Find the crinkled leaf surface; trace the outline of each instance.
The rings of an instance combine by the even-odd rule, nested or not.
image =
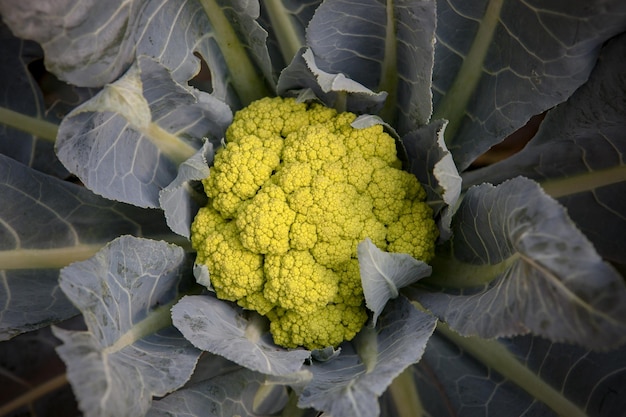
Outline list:
[[[378,397],[383,393],[394,378],[410,365],[418,362],[435,327],[436,319],[430,315],[417,310],[404,296],[390,302],[374,329],[366,330],[356,336],[362,339],[342,345],[341,355],[325,362],[315,362],[309,367],[314,376],[311,382],[302,392],[298,405],[302,407],[312,407],[337,417],[347,417],[352,416],[373,417],[379,414]]]
[[[159,207],[159,192],[176,178],[178,165],[191,157],[202,144],[202,137],[220,138],[233,117],[228,107],[208,94],[195,90],[189,90],[174,82],[166,69],[150,58],[140,57],[137,67],[133,66],[121,79],[107,86],[94,98],[73,111],[61,124],[57,144],[58,156],[67,168],[81,179],[85,185],[93,191],[110,199],[126,202],[142,207]]]
[[[380,250],[370,239],[366,239],[358,244],[357,249],[362,286],[367,307],[373,312],[373,323],[376,324],[377,319],[389,300],[398,297],[400,289],[430,275],[432,268],[424,262],[419,261],[407,254],[401,253],[391,253]]]
[[[314,92],[313,96],[323,101],[326,106],[340,108],[357,113],[376,113],[382,108],[387,94],[374,92],[343,74],[329,73],[320,69],[317,64],[317,59],[309,48],[302,48],[287,68],[284,69],[279,78],[277,86],[278,95],[288,95],[298,91],[308,89]]]
[[[316,58],[316,62],[320,70],[334,74],[343,74],[375,92],[386,91],[388,95],[388,104],[383,113],[383,118],[395,127],[401,135],[427,122],[432,112],[431,80],[433,67],[434,37],[436,17],[434,0],[400,1],[355,0],[327,0],[317,9],[307,28],[307,42]]]
[[[626,287],[622,277],[598,255],[591,244],[569,219],[563,207],[546,195],[535,182],[520,177],[506,182],[496,187],[488,184],[472,188],[466,194],[453,223],[454,236],[450,253],[440,253],[433,265],[433,286],[473,287],[457,291],[425,290],[417,296],[418,301],[449,324],[455,330],[464,335],[477,335],[488,338],[524,334],[528,332],[546,337],[553,341],[574,343],[590,349],[603,350],[623,343],[626,338]],[[480,280],[493,279],[484,286],[480,286]]]
[[[216,417],[249,416],[253,417],[271,414],[256,409],[254,400],[260,390],[264,385],[267,376],[247,369],[240,369],[233,372],[223,374],[184,388],[160,400],[154,402],[152,407],[148,413],[147,417],[177,417],[198,416]]]
[[[593,243],[603,258],[626,265],[626,251],[618,243],[626,234],[626,168],[626,75],[623,70],[626,53],[626,36],[622,35],[608,43],[602,51],[599,61],[588,82],[578,89],[569,100],[548,113],[539,130],[530,143],[518,154],[492,166],[464,175],[464,183],[475,184],[485,181],[498,183],[516,175],[522,175],[539,181],[547,193],[556,198],[566,207],[570,216]]]
[[[81,410],[88,416],[101,416],[132,417],[144,415],[150,406],[152,396],[162,396],[182,386],[190,377],[200,353],[171,324],[170,309],[177,299],[181,277],[191,269],[180,247],[162,242],[123,236],[110,243],[89,260],[72,264],[61,271],[60,287],[83,314],[88,331],[71,331],[55,328],[53,333],[64,342],[57,350],[68,366],[68,378],[78,399]]]
[[[251,312],[247,317],[242,309],[209,295],[185,296],[173,307],[172,314],[174,325],[198,348],[224,357],[249,369],[271,375],[284,375],[298,371],[304,362],[310,355],[310,351],[302,349],[289,350],[276,346],[273,342],[269,333],[264,328],[259,316]]]
[[[460,0],[442,0],[437,3],[436,60],[433,73],[434,117],[451,120],[446,132],[446,141],[460,169],[464,170],[475,158],[525,124],[532,115],[539,114],[568,98],[587,78],[598,56],[599,49],[606,40],[623,31],[626,24],[626,2],[605,0],[583,1],[556,0],[548,3],[543,1],[491,0],[470,1]]]
[[[409,169],[420,181],[427,193],[427,200],[433,211],[438,224],[440,234],[439,241],[445,241],[451,236],[450,226],[461,191],[462,181],[452,157],[445,144],[444,133],[447,122],[442,120],[438,120],[411,132],[402,138],[402,142],[406,150],[409,160]]]
[[[160,193],[159,199],[160,205],[164,210],[167,222],[170,228],[175,232],[185,237],[189,238],[190,234],[190,226],[199,208],[207,205],[206,197],[202,190],[202,185],[199,181],[209,176],[209,166],[212,162],[214,153],[214,148],[211,142],[206,141],[202,147],[189,159],[179,166],[177,177],[165,188]]]
[[[95,195],[83,187],[48,176],[27,167],[5,156],[0,155],[0,193],[3,201],[0,205],[0,280],[3,289],[0,293],[0,340],[68,318],[78,312],[58,288],[59,269],[72,262],[87,259],[108,242],[121,234],[162,237],[170,234],[161,212],[154,210],[142,210],[136,207],[114,202]]]

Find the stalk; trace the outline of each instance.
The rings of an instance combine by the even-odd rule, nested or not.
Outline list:
[[[283,5],[281,0],[264,0],[263,3],[268,14],[272,29],[276,35],[276,39],[278,42],[281,53],[286,64],[289,64],[298,51],[304,44],[303,40],[300,35],[295,29],[290,18]]]
[[[3,124],[15,129],[25,132],[37,137],[48,141],[54,143],[56,140],[58,130],[58,126],[55,124],[36,117],[28,116],[14,111],[4,107],[0,106],[0,124]]]

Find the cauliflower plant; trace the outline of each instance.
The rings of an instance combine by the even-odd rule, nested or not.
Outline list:
[[[400,169],[395,140],[378,125],[363,129],[352,128],[355,114],[338,112],[318,104],[299,103],[295,99],[277,97],[258,100],[237,113],[226,134],[226,145],[217,152],[210,176],[202,182],[211,203],[199,211],[192,225],[192,245],[197,251],[197,262],[207,265],[217,296],[267,316],[270,321],[270,330],[276,343],[286,347],[322,348],[352,339],[367,320],[357,258],[357,244],[368,237],[382,250],[407,253],[427,263],[434,255],[434,244],[438,234],[431,210],[425,202],[426,193],[413,175]]]

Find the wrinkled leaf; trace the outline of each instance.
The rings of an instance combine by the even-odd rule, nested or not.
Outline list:
[[[170,228],[175,232],[182,236],[189,238],[190,234],[190,226],[199,208],[207,205],[206,198],[202,190],[202,186],[199,181],[209,176],[209,166],[212,162],[214,153],[214,147],[208,140],[192,157],[180,165],[177,176],[174,181],[160,192],[159,200],[161,208],[164,210],[167,222]]]
[[[400,289],[430,275],[432,268],[424,262],[417,260],[405,253],[391,253],[380,250],[370,239],[366,239],[358,244],[357,249],[362,286],[367,307],[373,312],[373,325],[377,320],[389,300],[398,297]]]
[[[0,281],[4,290],[0,292],[0,340],[7,339],[17,334],[60,321],[75,315],[77,311],[58,288],[59,269],[72,262],[87,259],[109,241],[122,234],[134,234],[140,236],[167,236],[168,230],[161,212],[142,210],[136,207],[110,201],[95,195],[83,187],[63,181],[28,168],[0,154],[0,194],[4,200],[0,207]]]
[[[96,193],[110,199],[126,202],[142,207],[158,207],[159,192],[176,178],[178,165],[192,156],[201,145],[203,137],[220,138],[231,120],[231,112],[225,104],[200,91],[186,89],[172,80],[167,70],[151,59],[142,56],[137,67],[133,66],[123,78],[107,86],[95,97],[73,111],[61,124],[57,144],[58,156],[67,168],[78,176],[86,186]]]
[[[183,250],[176,245],[124,236],[115,240],[88,260],[72,264],[61,271],[60,285],[67,296],[83,314],[88,331],[70,331],[54,328],[54,334],[64,343],[56,350],[68,366],[68,378],[78,399],[81,410],[88,416],[101,416],[132,417],[144,415],[150,406],[152,396],[162,396],[182,386],[190,377],[200,353],[171,325],[170,308],[176,302],[181,278],[189,269]]]
[[[347,417],[352,416],[373,417],[379,414],[378,398],[393,380],[397,376],[408,366],[419,361],[424,351],[427,342],[434,330],[436,319],[431,316],[416,309],[403,296],[390,303],[378,322],[376,329],[356,336],[366,338],[360,341],[356,340],[356,351],[352,343],[345,343],[339,356],[329,361],[318,363],[314,362],[310,367],[313,377],[312,381],[304,390],[298,403],[299,407],[312,407],[337,417]]]
[[[316,11],[307,28],[307,42],[316,58],[316,63],[321,71],[336,74],[343,74],[375,92],[387,91],[388,101],[382,117],[395,127],[401,135],[419,126],[427,123],[432,112],[431,80],[433,64],[435,21],[435,0],[395,1],[360,0],[356,1],[338,0],[326,0]]]
[[[546,337],[553,341],[574,343],[590,349],[603,350],[623,343],[626,338],[626,287],[621,276],[596,253],[592,245],[572,223],[562,206],[543,193],[539,185],[528,179],[516,178],[495,187],[488,184],[473,188],[468,191],[455,217],[453,227],[454,235],[449,253],[440,253],[433,265],[433,277],[429,281],[435,287],[473,287],[455,291],[426,290],[418,291],[417,300],[463,335],[477,335],[487,338],[524,334],[529,332]]]
[[[626,198],[626,157],[626,76],[623,70],[624,58],[626,54],[626,36],[622,35],[608,43],[602,51],[599,61],[588,82],[578,89],[569,100],[548,113],[539,130],[530,143],[518,154],[492,166],[464,175],[464,182],[468,185],[489,181],[496,184],[516,175],[522,175],[539,181],[546,192],[560,201],[567,209],[570,216],[593,243],[602,256],[614,262],[626,264],[626,253],[621,245],[615,244],[626,236]]]
[[[452,157],[445,144],[444,133],[447,123],[441,120],[437,120],[406,135],[401,139],[409,158],[409,171],[415,175],[423,186],[427,193],[427,201],[433,210],[438,226],[440,234],[439,241],[446,241],[451,235],[450,226],[461,191],[462,181]]]
[[[256,409],[254,402],[255,397],[265,382],[267,376],[245,369],[240,370],[215,377],[182,389],[160,400],[154,402],[146,417],[184,417],[193,416],[220,417],[243,416],[263,416],[271,413]]]
[[[302,48],[288,67],[284,69],[279,78],[276,91],[280,95],[292,95],[306,89],[313,91],[313,96],[321,100],[327,106],[358,113],[377,113],[382,107],[386,98],[387,94],[374,92],[343,74],[328,73],[320,69],[316,63],[317,59],[309,48]]]
[[[275,345],[260,316],[252,312],[246,317],[243,310],[227,302],[208,295],[200,296],[186,296],[172,308],[172,316],[174,324],[183,334],[190,341],[198,348],[224,357],[249,369],[271,375],[284,375],[296,372],[300,369],[305,359],[310,356],[310,352],[304,349],[288,350]]]
[[[475,158],[525,124],[533,115],[541,113],[568,98],[587,78],[598,56],[600,46],[608,39],[624,30],[626,23],[626,2],[601,0],[572,2],[568,0],[522,2],[514,0],[484,0],[478,1],[447,0],[438,2],[435,56],[437,57],[433,73],[434,119],[446,119],[451,122],[446,130],[446,141],[460,170],[464,170]]]

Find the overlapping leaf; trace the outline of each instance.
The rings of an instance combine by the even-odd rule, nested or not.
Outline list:
[[[162,214],[157,211],[144,211],[135,207],[104,199],[77,185],[61,181],[28,168],[0,154],[0,193],[2,200],[0,207],[0,277],[4,290],[0,292],[0,339],[4,340],[22,332],[39,328],[75,315],[77,311],[58,288],[58,270],[72,262],[86,259],[111,240],[122,234],[134,234],[140,236],[165,236],[169,233]]]
[[[58,156],[67,168],[78,176],[89,189],[110,199],[126,202],[142,207],[159,207],[159,192],[176,178],[178,165],[192,156],[202,146],[202,137],[220,138],[232,117],[227,106],[206,93],[186,89],[172,80],[168,71],[150,58],[140,57],[137,67],[133,66],[123,78],[106,87],[93,99],[74,110],[61,124],[57,145]]]
[[[196,416],[219,417],[244,416],[259,417],[273,414],[272,409],[259,408],[255,401],[268,376],[246,369],[239,370],[218,376],[184,388],[154,403],[146,417],[175,417]],[[273,405],[278,407],[278,412],[284,407],[286,398],[275,395]],[[276,387],[279,392],[282,387]]]
[[[408,1],[387,1],[363,0],[354,1],[336,0],[327,1],[318,8],[307,29],[307,42],[316,58],[318,66],[324,72],[345,75],[375,92],[387,91],[388,99],[383,115],[384,120],[395,126],[397,131],[402,135],[429,121],[432,111],[431,80],[433,63],[435,20],[435,1],[428,0]]]
[[[542,112],[567,99],[587,78],[598,56],[599,49],[606,40],[623,31],[626,24],[626,4],[618,1],[607,2],[603,0],[572,2],[568,0],[553,1],[549,3],[535,1],[497,0],[466,1],[462,0],[438,0],[436,58],[433,81],[435,118],[449,119],[450,123],[446,131],[446,141],[461,171],[478,156],[526,123],[531,116]]]
[[[427,192],[427,200],[433,211],[438,224],[440,234],[439,241],[445,241],[451,236],[450,226],[461,191],[462,181],[452,157],[445,144],[444,133],[447,123],[442,120],[438,120],[409,133],[402,138],[402,142],[406,150],[409,160],[409,171],[415,175]]]
[[[310,352],[304,349],[288,350],[279,347],[274,344],[268,331],[263,328],[263,321],[261,317],[251,312],[247,318],[243,310],[215,297],[201,295],[184,297],[172,310],[172,316],[175,326],[198,348],[224,357],[249,369],[271,375],[284,375],[296,372],[300,369],[305,359],[310,356]]]
[[[462,335],[477,335],[487,338],[524,334],[529,332],[546,337],[554,341],[575,343],[590,349],[602,350],[622,344],[626,338],[626,288],[622,277],[596,253],[592,245],[568,218],[563,207],[546,195],[535,182],[523,178],[515,178],[496,187],[487,184],[469,190],[456,214],[453,226],[454,235],[451,252],[439,254],[433,267],[433,284],[443,286],[474,287],[457,293],[437,290],[418,292],[417,299]],[[490,281],[484,287],[480,287],[480,282]]]
[[[626,78],[622,67],[626,53],[626,36],[622,35],[607,44],[602,50],[601,57],[588,82],[577,90],[569,100],[548,113],[535,137],[521,152],[506,160],[475,172],[468,172],[464,177],[464,182],[468,185],[481,183],[488,180],[495,184],[515,175],[522,175],[540,181],[545,190],[566,206],[570,216],[593,243],[602,256],[614,262],[626,264],[626,253],[621,245],[616,245],[626,234],[626,173]]]
[[[150,406],[152,396],[162,396],[180,387],[189,379],[200,353],[171,324],[170,309],[177,299],[182,275],[190,272],[182,248],[166,243],[124,236],[114,241],[88,260],[73,264],[62,271],[60,285],[64,292],[83,314],[88,330],[78,332],[54,328],[54,334],[64,342],[57,350],[68,366],[68,375],[82,411],[88,416],[134,417],[144,415]]]
[[[373,417],[379,414],[378,397],[383,393],[394,378],[410,365],[419,361],[435,326],[436,319],[429,315],[419,311],[403,296],[390,303],[378,322],[376,329],[364,329],[352,344],[344,344],[340,355],[326,362],[313,363],[310,368],[314,378],[302,393],[298,404],[302,407],[312,407],[338,417],[358,416]]]
[[[373,312],[373,324],[375,325],[380,314],[389,300],[398,297],[400,289],[430,275],[431,267],[425,263],[417,260],[405,253],[389,253],[381,250],[367,237],[366,239],[358,244],[357,250],[362,287],[367,307]]]

